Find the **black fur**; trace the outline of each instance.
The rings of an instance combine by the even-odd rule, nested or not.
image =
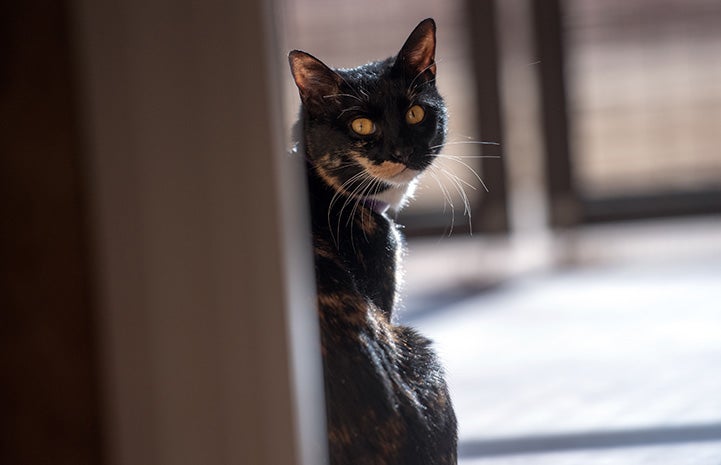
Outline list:
[[[429,19],[418,24],[397,56],[351,69],[334,71],[312,56],[295,50],[288,58],[302,101],[300,150],[306,158],[310,195],[320,324],[321,328],[331,464],[405,465],[456,464],[456,421],[442,371],[428,340],[409,328],[392,323],[397,298],[397,278],[402,240],[396,225],[385,213],[389,191],[405,189],[413,176],[431,165],[447,134],[445,105],[435,86],[435,23]],[[355,118],[367,118],[375,123],[375,132],[359,136],[351,127]],[[420,122],[411,125],[405,115],[413,105],[420,105],[426,114]]]

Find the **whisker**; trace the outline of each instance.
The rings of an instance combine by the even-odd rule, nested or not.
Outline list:
[[[333,233],[333,227],[331,221],[331,211],[336,202],[342,197],[346,197],[350,194],[345,194],[345,188],[358,180],[363,178],[366,174],[364,171],[360,171],[344,182],[341,186],[337,188],[328,206],[327,219],[328,226],[336,247],[339,247],[340,225],[340,218],[342,217],[342,213],[349,200],[346,198],[346,201],[341,208],[339,214],[339,224],[337,230],[337,235]]]
[[[447,190],[441,182],[437,175],[436,171],[433,171],[439,168],[434,165],[432,165],[428,168],[432,168],[429,172],[436,182],[441,190],[445,201],[443,205],[444,214],[446,210],[446,202],[453,211],[453,203],[451,198]]]
[[[453,155],[449,154],[440,153],[434,155],[441,158],[466,158],[473,159],[494,158],[501,158],[501,156],[499,155]]]
[[[434,78],[426,80],[420,83],[416,84],[413,88],[408,91],[408,97],[410,101],[415,100],[419,92],[418,91],[424,87],[436,81],[436,80],[435,76]]]
[[[433,149],[438,148],[445,146],[452,145],[485,145],[500,146],[501,144],[497,142],[485,141],[477,141],[471,140],[469,141],[455,141],[447,142],[429,147],[429,149]]]
[[[356,251],[354,238],[353,234],[354,218],[357,210],[359,206],[373,185],[376,180],[370,176],[365,181],[364,179],[365,187],[356,195],[354,204],[352,208],[347,221],[346,226],[350,226],[350,232],[351,242],[352,248],[354,252]],[[366,233],[362,226],[363,217],[362,214],[362,208],[361,210],[361,229],[363,233],[365,239],[368,240]]]
[[[477,187],[471,184],[456,174],[452,172],[441,167],[437,167],[449,176],[451,176],[456,180],[461,183],[474,190],[477,190]]]
[[[342,220],[342,215],[344,210],[353,200],[355,203],[349,215],[348,221],[346,222],[346,226],[349,226],[349,223],[352,219],[353,213],[355,210],[355,205],[357,205],[359,194],[368,182],[372,181],[373,178],[365,172],[363,171],[357,174],[363,175],[360,182],[349,195],[340,210],[338,219],[337,230],[340,236],[340,228]],[[350,235],[352,248],[355,252],[354,238],[352,232],[352,223],[351,226]]]
[[[340,112],[337,118],[338,119],[346,112],[354,110],[360,110],[361,108],[360,106],[356,105],[357,106],[353,106],[346,108]]]
[[[414,89],[413,85],[418,78],[429,69],[434,66],[435,66],[443,61],[442,59],[438,59],[440,60],[435,60],[419,72],[411,81],[407,88],[407,93],[412,93]]]
[[[341,162],[338,166],[332,167],[323,167],[325,171],[330,172],[336,171],[344,169],[351,167],[357,167],[361,166],[356,163],[351,161],[348,162]]]
[[[370,187],[372,187],[373,183],[375,180],[371,177],[366,177],[363,181],[359,188],[354,191],[354,204],[351,210],[349,217],[346,222],[346,226],[352,225],[353,217],[357,209],[359,204],[364,198]]]
[[[441,170],[446,174],[448,178],[452,183],[456,190],[459,194],[464,205],[464,216],[468,216],[469,226],[469,235],[472,235],[472,214],[469,200],[462,185],[459,181],[459,178],[446,170]]]
[[[428,167],[431,169],[429,172],[438,185],[443,195],[451,210],[451,222],[448,234],[448,238],[452,234],[455,222],[455,209],[450,194],[441,181],[437,175],[437,171],[438,167],[431,165]],[[445,211],[445,203],[444,205],[444,213]]]
[[[453,156],[446,156],[445,158],[449,160],[454,161],[466,167],[479,181],[483,187],[486,192],[489,192],[489,189],[481,178],[479,174],[467,163]]]
[[[331,94],[322,96],[322,98],[328,98],[343,97],[347,97],[355,99],[362,102],[363,100],[359,97],[351,94],[343,93],[338,93],[336,94]]]
[[[373,179],[366,190],[364,191],[360,200],[361,202],[370,197],[375,196],[382,182],[378,179]],[[366,233],[365,222],[366,217],[370,218],[372,214],[369,208],[361,208],[361,229],[366,242],[368,242],[368,238]]]
[[[341,74],[337,74],[341,79],[346,86],[348,88],[357,94],[353,97],[362,102],[363,102],[363,99],[358,95],[358,91],[354,87],[350,85],[346,79]],[[367,94],[364,95],[368,98]]]

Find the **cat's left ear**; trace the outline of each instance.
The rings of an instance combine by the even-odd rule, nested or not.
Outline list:
[[[339,92],[342,81],[342,77],[319,60],[308,53],[297,50],[293,50],[288,56],[290,67],[302,101],[305,106],[322,105],[329,98],[336,96]]]
[[[435,22],[431,17],[418,24],[406,41],[398,55],[395,62],[394,67],[398,68],[412,79],[422,77],[429,81],[434,80],[436,73],[435,55],[436,41],[436,26]]]

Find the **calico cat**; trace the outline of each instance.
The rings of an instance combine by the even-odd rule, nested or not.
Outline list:
[[[302,134],[298,150],[305,156],[310,199],[319,314],[321,330],[330,458],[332,465],[441,465],[457,463],[456,420],[442,372],[429,341],[410,328],[392,322],[398,298],[398,270],[402,244],[397,225],[387,215],[388,208],[399,209],[413,189],[419,175],[433,162],[446,138],[447,117],[444,103],[436,88],[435,39],[436,27],[433,19],[425,19],[413,30],[397,56],[351,69],[331,69],[315,57],[297,50],[289,54],[290,67],[302,101],[299,124]]]

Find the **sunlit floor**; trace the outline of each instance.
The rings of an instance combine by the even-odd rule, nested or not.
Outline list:
[[[602,265],[566,267],[560,270],[528,273],[517,278],[500,281],[480,292],[436,292],[437,299],[424,307],[430,296],[413,286],[414,260],[409,270],[410,290],[404,320],[434,339],[445,364],[460,424],[460,464],[480,464],[721,464],[721,249],[711,244],[706,253],[678,254],[669,252],[666,260],[662,249],[655,259],[609,260]],[[682,230],[656,222],[647,233],[651,241],[654,234]]]

